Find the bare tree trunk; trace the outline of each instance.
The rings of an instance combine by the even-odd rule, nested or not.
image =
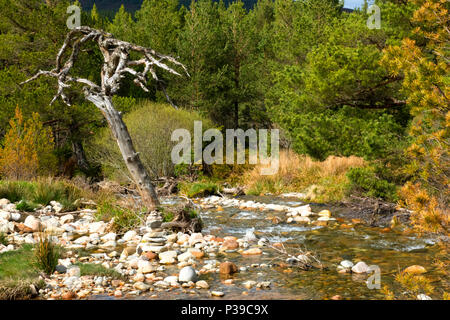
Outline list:
[[[155,209],[159,204],[157,195],[147,171],[142,163],[138,154],[135,149],[130,135],[126,125],[123,121],[121,113],[116,110],[113,105],[110,97],[102,97],[95,95],[87,95],[87,99],[96,105],[102,112],[111,130],[118,145],[126,165],[133,179],[137,185],[138,190],[141,195],[143,203],[151,210]]]

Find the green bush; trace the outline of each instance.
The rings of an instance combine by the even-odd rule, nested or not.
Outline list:
[[[194,121],[202,121],[204,131],[212,126],[211,122],[201,117],[198,113],[175,109],[169,105],[149,102],[144,102],[132,111],[124,116],[124,121],[128,128],[136,149],[139,153],[144,166],[153,178],[165,176],[173,176],[177,173],[180,174],[188,169],[184,166],[176,168],[171,160],[171,152],[176,143],[171,141],[172,132],[176,129],[183,128],[189,130],[193,140],[193,135]],[[109,129],[104,127],[87,146],[86,148],[92,162],[102,166],[103,172],[108,178],[125,183],[129,182],[127,175],[128,172],[125,166],[123,159],[116,142],[112,137]]]
[[[113,219],[113,228],[115,232],[122,233],[131,230],[140,225],[144,220],[144,216],[145,208],[141,211],[137,211],[130,209],[121,207],[108,201],[105,201],[99,205],[97,209],[96,216],[97,220],[108,221]]]
[[[365,168],[353,168],[348,171],[347,175],[349,179],[349,187],[350,191],[355,191],[360,192],[366,196],[380,198],[391,201],[395,201],[398,199],[397,192],[397,186],[393,183],[386,180],[377,175],[376,169],[373,167],[367,167]]]

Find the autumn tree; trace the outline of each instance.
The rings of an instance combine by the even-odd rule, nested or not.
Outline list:
[[[15,117],[9,121],[10,128],[4,137],[3,148],[0,148],[0,174],[6,178],[17,180],[28,180],[37,177],[38,175],[51,174],[56,165],[56,158],[53,153],[54,141],[51,129],[43,126],[38,113],[33,113],[31,118],[26,120],[21,111],[17,106],[15,113]]]
[[[387,48],[383,60],[384,65],[390,70],[393,75],[403,77],[402,89],[407,98],[413,120],[409,130],[412,143],[406,151],[409,163],[406,169],[412,177],[412,181],[405,186],[402,192],[406,203],[416,211],[415,221],[425,229],[435,231],[444,227],[448,222],[448,215],[449,187],[450,161],[449,150],[450,126],[449,47],[450,42],[449,17],[449,2],[445,0],[409,0],[417,7],[410,22],[415,26],[414,33],[416,39],[405,38],[400,45]]]

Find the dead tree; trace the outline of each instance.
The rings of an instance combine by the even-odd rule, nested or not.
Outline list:
[[[72,83],[79,83],[84,85],[83,92],[86,99],[94,104],[103,114],[115,138],[127,167],[142,197],[142,201],[152,210],[159,204],[156,192],[148,173],[141,161],[139,155],[136,151],[126,125],[123,121],[121,113],[114,108],[111,97],[119,91],[122,79],[128,74],[134,78],[134,83],[147,92],[147,75],[151,74],[154,80],[159,81],[154,68],[160,68],[176,75],[181,75],[165,63],[167,62],[180,67],[189,75],[184,65],[169,56],[161,54],[151,49],[116,39],[113,35],[100,30],[93,29],[89,27],[84,26],[73,29],[69,32],[56,58],[56,67],[49,71],[40,71],[31,78],[20,84],[24,84],[43,76],[56,77],[58,84],[58,90],[50,104],[60,97],[69,107],[71,104],[64,90]],[[103,56],[104,60],[101,71],[101,84],[99,85],[87,79],[76,77],[69,73],[77,60],[81,47],[88,42],[93,42],[97,44]],[[141,58],[133,60],[129,57],[132,52]],[[163,91],[169,102],[173,104],[164,89]],[[72,50],[70,54],[66,54],[70,47]],[[141,68],[139,72],[135,67]]]

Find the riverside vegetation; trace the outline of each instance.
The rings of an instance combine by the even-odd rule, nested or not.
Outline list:
[[[140,8],[132,12],[122,7],[113,14],[96,9],[82,11],[82,25],[112,33],[116,38],[172,55],[185,65],[191,77],[181,77],[157,71],[158,81],[148,81],[148,91],[142,91],[125,76],[122,88],[111,100],[122,115],[135,146],[162,202],[155,210],[148,210],[127,170],[118,147],[100,112],[80,95],[81,85],[73,85],[66,93],[72,104],[69,108],[58,99],[48,106],[56,90],[52,80],[41,78],[24,86],[18,85],[40,70],[50,70],[67,33],[66,10],[72,1],[0,0],[0,235],[0,299],[83,299],[108,295],[118,298],[170,298],[170,293],[201,298],[272,297],[332,299],[448,299],[449,145],[448,0],[374,1],[382,10],[382,29],[368,29],[366,7],[347,13],[336,0],[257,0],[254,6],[240,1],[221,2],[197,0],[184,7],[176,0],[144,0]],[[174,165],[171,161],[171,131],[182,127],[193,133],[194,121],[202,121],[203,129],[281,129],[280,168],[275,175],[261,176],[261,165]],[[103,59],[97,47],[87,45],[79,54],[71,72],[95,82]],[[365,284],[372,264],[382,266],[382,290],[368,290]],[[333,280],[336,285],[323,289],[325,282]]]

